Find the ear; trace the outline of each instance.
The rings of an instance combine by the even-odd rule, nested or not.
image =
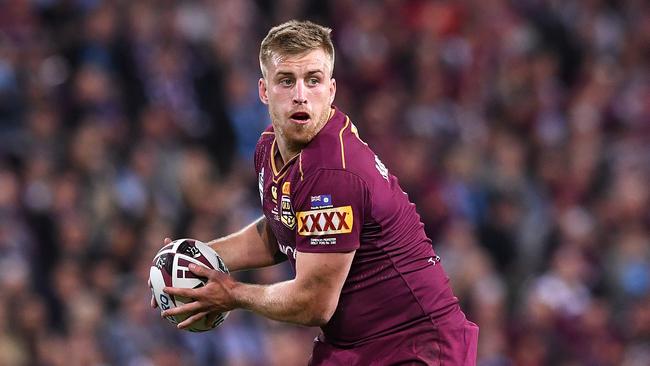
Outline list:
[[[258,82],[258,89],[259,97],[262,103],[267,104],[268,104],[268,98],[267,87],[266,82],[264,78],[260,78]]]
[[[330,87],[330,95],[331,93],[330,101],[330,105],[333,104],[334,98],[335,100],[336,90],[336,81],[333,77],[331,80]]]

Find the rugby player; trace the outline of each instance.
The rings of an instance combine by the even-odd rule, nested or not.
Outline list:
[[[194,302],[166,311],[162,315],[194,314],[177,326],[184,328],[207,314],[241,308],[275,320],[302,325],[321,327],[322,333],[315,341],[310,365],[389,365],[400,364],[449,365],[475,365],[479,327],[467,320],[451,290],[448,279],[412,203],[380,159],[360,137],[352,121],[333,104],[337,87],[333,72],[335,54],[329,29],[310,22],[289,21],[271,29],[262,42],[259,56],[262,75],[258,84],[260,100],[269,108],[272,125],[262,133],[256,148],[255,159],[263,217],[240,231],[209,243],[232,271],[270,266],[288,259],[295,271],[295,278],[281,283],[259,285],[237,282],[232,277],[201,267],[190,268],[195,274],[210,279],[206,286],[196,289],[165,288],[166,293],[193,298]]]

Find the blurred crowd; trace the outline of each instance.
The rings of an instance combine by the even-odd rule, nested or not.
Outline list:
[[[268,113],[257,97],[259,43],[270,27],[288,19],[310,19],[331,27],[337,49],[335,75],[339,86],[335,104],[350,116],[362,135],[400,182],[417,208],[467,315],[480,326],[479,366],[539,365],[650,366],[650,4],[643,0],[457,0],[331,0],[191,0],[7,0],[0,3],[0,365],[305,365],[317,330],[284,325],[241,311],[233,311],[220,329],[200,334],[177,331],[149,307],[148,273],[151,260],[165,238],[190,237],[206,241],[241,228],[261,214],[251,158],[259,134],[269,123]],[[290,267],[284,265],[235,275],[242,280],[265,284],[292,277]]]

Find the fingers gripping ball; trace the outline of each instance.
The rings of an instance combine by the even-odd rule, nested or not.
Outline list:
[[[161,311],[167,310],[194,301],[190,299],[163,293],[163,287],[192,288],[198,288],[204,286],[207,282],[207,278],[198,277],[188,269],[190,263],[217,270],[227,274],[229,270],[216,252],[206,244],[197,240],[189,239],[178,239],[163,247],[155,256],[150,269],[150,283],[153,296]],[[194,332],[201,332],[213,329],[221,324],[227,316],[229,312],[218,314],[209,314],[185,329]],[[166,317],[171,323],[177,324],[188,318],[191,314]]]

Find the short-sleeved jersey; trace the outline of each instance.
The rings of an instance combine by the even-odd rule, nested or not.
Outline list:
[[[347,252],[356,250],[349,274],[344,284],[336,311],[328,323],[322,327],[325,341],[338,346],[353,346],[424,323],[435,323],[437,318],[450,311],[458,302],[451,291],[448,279],[439,263],[413,204],[399,186],[397,179],[389,173],[381,161],[359,137],[355,127],[348,117],[335,108],[333,114],[322,129],[304,149],[281,167],[276,165],[275,155],[279,154],[272,126],[263,132],[256,148],[255,163],[263,211],[278,241],[279,250],[286,254],[295,271],[296,251],[310,253]]]

